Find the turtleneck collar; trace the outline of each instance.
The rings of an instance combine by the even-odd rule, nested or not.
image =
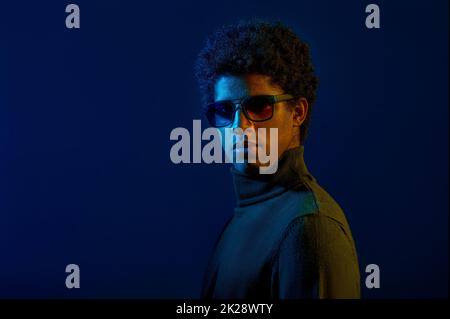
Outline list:
[[[258,174],[252,175],[238,171],[233,167],[231,168],[237,200],[237,206],[240,207],[255,204],[277,196],[291,189],[295,189],[302,185],[305,179],[314,180],[307,168],[304,161],[304,146],[299,146],[285,151],[279,159],[278,170],[273,174]]]

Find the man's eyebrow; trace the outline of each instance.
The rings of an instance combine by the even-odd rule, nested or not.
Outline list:
[[[240,101],[248,97],[249,96],[245,96],[245,97],[230,99],[223,99],[217,101]]]

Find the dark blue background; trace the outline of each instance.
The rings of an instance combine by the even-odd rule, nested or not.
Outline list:
[[[448,0],[426,1],[268,1],[75,1],[81,8],[81,30],[65,29],[65,7],[70,1],[35,1],[1,1],[0,11],[0,297],[120,297],[171,298],[198,297],[204,269],[215,238],[234,207],[234,195],[228,166],[199,164],[173,165],[169,157],[171,129],[180,126],[191,128],[193,119],[200,118],[199,105],[200,98],[193,73],[193,64],[207,34],[221,25],[252,17],[281,20],[290,26],[310,45],[320,84],[305,156],[310,169],[319,181],[337,200],[346,212],[358,249],[362,275],[367,264],[376,263],[381,267],[381,288],[377,290],[362,289],[364,298],[448,297]],[[374,2],[381,8],[381,30],[365,28],[365,5]],[[65,265],[75,263],[81,267],[81,290],[65,288]]]

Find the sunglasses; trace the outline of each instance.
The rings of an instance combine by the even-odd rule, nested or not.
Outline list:
[[[206,117],[212,127],[224,127],[232,125],[234,121],[236,112],[240,107],[247,119],[253,122],[259,122],[266,121],[272,118],[274,110],[274,105],[279,102],[286,101],[294,99],[294,96],[287,94],[282,94],[280,95],[261,95],[251,96],[240,99],[217,101],[208,105],[207,106],[205,112]]]

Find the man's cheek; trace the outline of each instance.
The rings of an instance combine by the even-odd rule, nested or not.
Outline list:
[[[221,140],[222,148],[224,152],[225,158],[226,163],[231,163],[233,160],[233,142],[232,138],[231,140],[226,138],[225,131],[221,130],[222,139]]]

